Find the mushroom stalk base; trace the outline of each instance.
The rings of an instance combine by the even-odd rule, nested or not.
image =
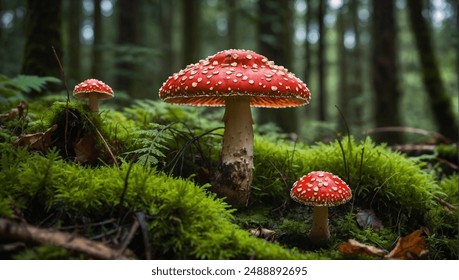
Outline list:
[[[312,226],[309,235],[310,240],[316,244],[321,245],[325,244],[329,239],[330,235],[328,223],[328,206],[315,206],[313,209]]]
[[[250,193],[253,171],[253,130],[252,126],[253,122],[250,107],[250,97],[236,97],[234,98],[227,98],[225,106],[226,108],[223,120],[225,124],[225,128],[222,145],[221,162],[213,186],[214,191],[221,197],[226,197],[226,201],[234,207],[238,208],[247,206]]]

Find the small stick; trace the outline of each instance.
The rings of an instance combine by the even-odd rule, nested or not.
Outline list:
[[[64,147],[66,156],[68,156],[67,140],[69,139],[67,138],[68,132],[68,115],[69,109],[70,95],[68,87],[64,70],[56,51],[53,45],[52,48],[52,49],[59,66],[61,71],[62,77],[67,94],[66,105],[66,116],[64,134]]]
[[[23,222],[19,223],[8,219],[0,218],[0,237],[5,238],[13,239],[17,241],[29,242],[52,245],[73,251],[80,252],[97,259],[105,259],[109,260],[114,259],[128,259],[126,256],[102,243],[94,241],[72,234],[55,230],[45,229],[39,228]]]
[[[101,140],[102,141],[104,146],[110,155],[113,160],[115,164],[118,169],[120,168],[118,163],[114,155],[108,145],[104,138],[100,132],[91,120],[84,114],[83,115],[86,119],[93,127]]]

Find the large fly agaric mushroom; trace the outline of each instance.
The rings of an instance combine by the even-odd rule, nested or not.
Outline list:
[[[313,210],[312,225],[309,235],[310,240],[315,243],[321,245],[327,242],[330,236],[328,224],[328,207],[344,204],[352,198],[351,190],[345,182],[337,176],[325,171],[315,171],[307,174],[294,183],[290,193],[291,198],[297,202],[303,204],[310,206],[314,206]]]
[[[96,114],[98,113],[98,99],[108,99],[114,97],[114,93],[111,87],[103,82],[96,79],[88,79],[75,86],[73,93],[74,97],[80,99],[88,99],[90,111]]]
[[[167,79],[160,89],[159,94],[160,98],[169,103],[202,106],[225,106],[225,111],[223,119],[225,126],[223,139],[220,165],[213,184],[215,192],[222,196],[226,197],[228,202],[235,207],[241,207],[246,206],[249,198],[253,169],[253,122],[250,107],[260,107],[279,108],[300,106],[308,103],[310,99],[310,93],[306,85],[285,68],[274,64],[265,57],[252,51],[231,49],[219,52],[185,68]]]

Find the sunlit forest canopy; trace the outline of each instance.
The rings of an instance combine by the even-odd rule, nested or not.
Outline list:
[[[368,134],[382,141],[404,142],[421,142],[427,140],[407,128],[413,128],[442,134],[450,140],[457,140],[458,93],[457,24],[457,0],[392,0],[388,1],[352,0],[262,0],[152,0],[148,1],[114,0],[48,0],[42,1],[0,0],[0,73],[11,78],[21,74],[63,77],[51,47],[56,49],[63,65],[70,90],[81,81],[92,77],[102,80],[111,86],[120,98],[110,102],[123,106],[129,104],[135,99],[158,99],[158,89],[169,76],[188,65],[224,49],[248,49],[253,50],[286,67],[309,86],[312,96],[311,104],[296,109],[254,110],[258,123],[274,123],[284,132],[295,133],[306,142],[334,138],[337,133],[346,135],[347,129],[358,138]],[[399,127],[395,134],[391,127]],[[64,92],[63,88],[53,89]]]

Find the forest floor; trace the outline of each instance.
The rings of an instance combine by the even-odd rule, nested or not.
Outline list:
[[[171,106],[158,101],[138,101],[126,107],[103,108],[99,114],[92,114],[83,103],[55,101],[62,97],[48,96],[39,99],[22,101],[8,97],[0,112],[0,258],[5,259],[458,259],[458,199],[457,146],[449,143],[418,143],[393,147],[377,144],[369,138],[340,137],[329,143],[318,142],[313,145],[293,141],[285,135],[255,126],[254,173],[249,204],[243,209],[234,209],[211,191],[212,177],[218,167],[223,130],[220,111],[203,115],[202,109]],[[312,208],[295,202],[290,197],[290,188],[300,177],[314,170],[329,171],[341,177],[351,188],[354,197],[349,203],[329,209],[330,241],[318,246],[307,237],[311,226]]]

